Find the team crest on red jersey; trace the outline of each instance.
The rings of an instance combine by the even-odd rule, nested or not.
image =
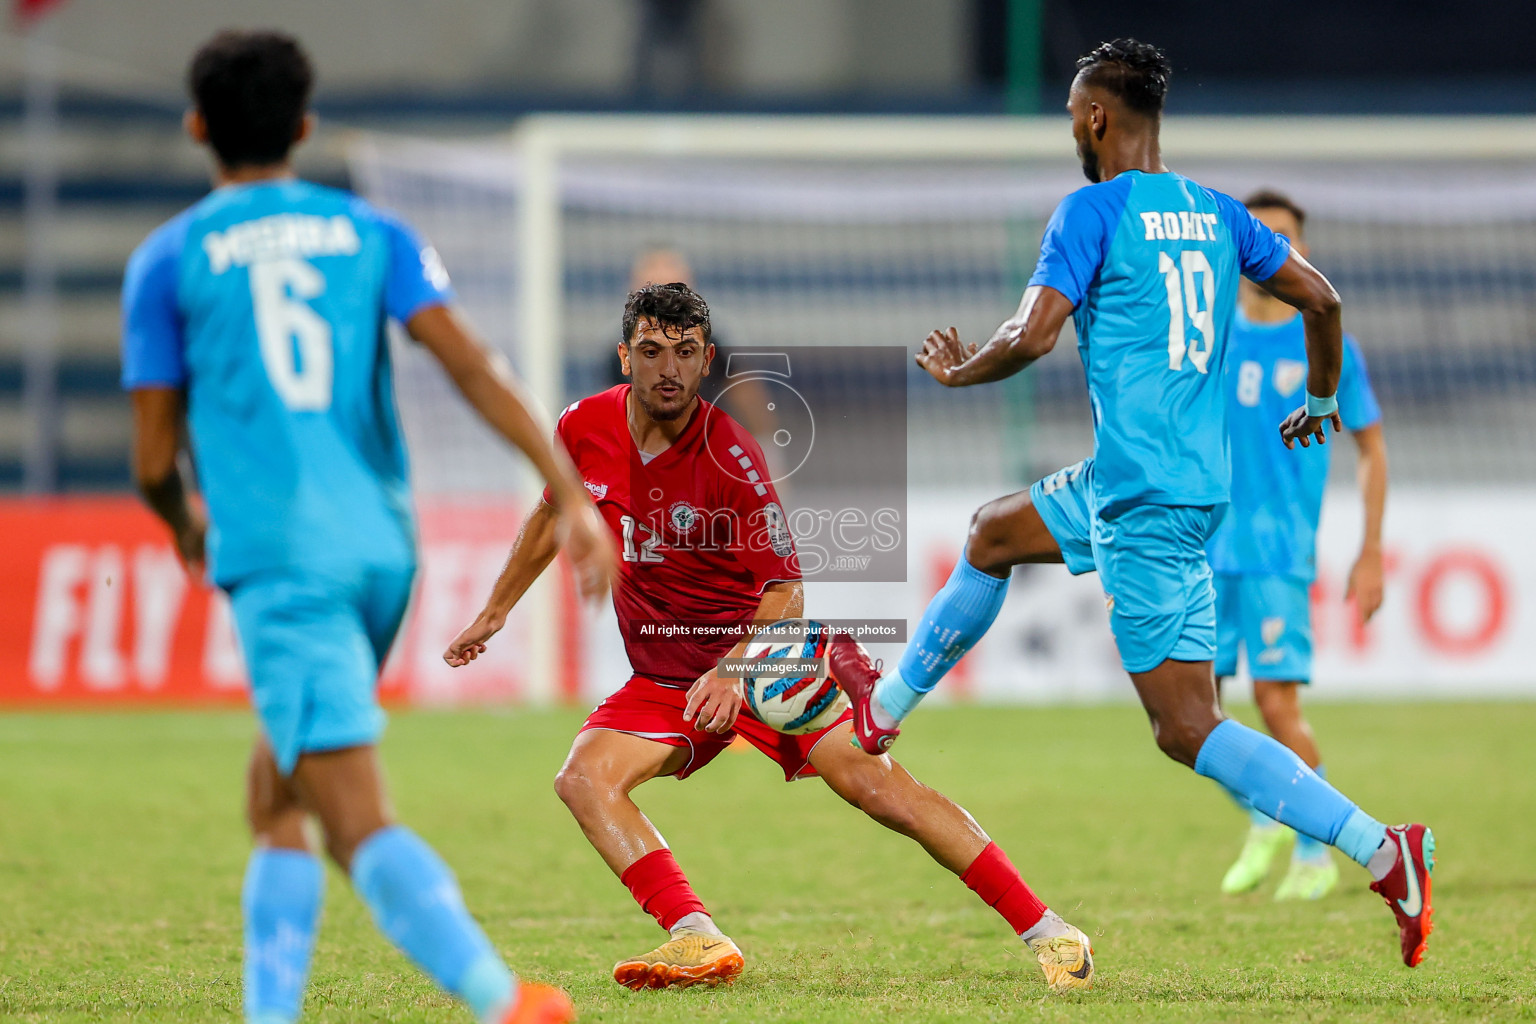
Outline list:
[[[688,502],[675,502],[670,508],[668,514],[671,525],[679,536],[686,535],[693,529],[700,519],[699,513]]]

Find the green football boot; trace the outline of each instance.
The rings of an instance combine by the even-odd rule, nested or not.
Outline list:
[[[1293,859],[1289,869],[1274,895],[1275,901],[1298,900],[1318,900],[1327,895],[1336,885],[1339,879],[1339,870],[1332,857],[1325,853],[1321,858]]]
[[[1255,825],[1251,826],[1243,848],[1237,859],[1222,878],[1221,889],[1224,894],[1233,895],[1249,892],[1257,888],[1265,879],[1277,854],[1293,835],[1292,829],[1277,823],[1265,826]]]

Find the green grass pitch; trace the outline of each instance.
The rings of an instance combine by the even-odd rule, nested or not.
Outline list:
[[[659,779],[638,792],[703,898],[748,957],[748,972],[730,989],[629,993],[610,982],[611,963],[662,938],[586,844],[549,786],[580,716],[572,712],[397,714],[384,745],[399,813],[455,865],[470,905],[516,970],[569,988],[586,1021],[1400,1021],[1536,1019],[1536,704],[1318,705],[1312,712],[1333,778],[1378,817],[1429,821],[1438,834],[1437,927],[1425,965],[1413,972],[1400,965],[1393,919],[1351,865],[1339,892],[1317,905],[1274,905],[1267,890],[1239,900],[1220,897],[1217,881],[1240,843],[1245,822],[1213,785],[1160,757],[1137,708],[931,710],[916,716],[896,753],[917,775],[967,805],[1054,907],[1095,936],[1098,988],[1070,999],[1048,996],[1037,969],[999,919],[913,845],[864,819],[812,780],[786,786],[756,752],[729,753],[688,783]],[[0,716],[0,1019],[29,1022],[238,1020],[240,982],[238,893],[246,850],[240,811],[241,770],[253,725],[232,713]],[[333,870],[305,1019],[313,1021],[468,1021],[374,933],[362,908]]]

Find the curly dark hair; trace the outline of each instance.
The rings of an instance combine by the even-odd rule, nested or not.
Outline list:
[[[206,122],[209,143],[221,164],[228,168],[276,164],[286,159],[306,112],[315,77],[310,62],[296,38],[280,32],[224,30],[206,42],[195,54],[188,70],[187,85],[194,103]]]
[[[1080,74],[1086,72],[1086,83],[1105,89],[1117,97],[1129,108],[1145,115],[1156,116],[1162,112],[1173,69],[1165,54],[1155,46],[1129,38],[1120,38],[1100,44],[1079,58],[1076,65]]]
[[[649,284],[630,293],[625,304],[621,327],[623,340],[627,344],[633,341],[640,320],[648,318],[660,326],[670,336],[674,329],[680,337],[692,328],[700,328],[705,342],[709,342],[711,335],[710,310],[704,299],[684,282],[675,282],[664,284]]]
[[[1286,194],[1275,189],[1266,188],[1253,192],[1245,198],[1244,204],[1248,210],[1271,209],[1278,209],[1286,211],[1295,219],[1298,230],[1304,230],[1307,216],[1305,210]]]

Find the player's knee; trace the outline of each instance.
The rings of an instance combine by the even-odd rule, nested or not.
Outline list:
[[[581,765],[568,762],[557,772],[554,781],[554,789],[557,796],[571,811],[579,816],[584,809],[593,805],[598,799],[599,787],[593,775]]]
[[[1160,750],[1171,759],[1187,766],[1193,767],[1206,738],[1214,728],[1218,721],[1214,716],[1194,715],[1170,715],[1153,717],[1152,725],[1156,742]]]
[[[1154,725],[1154,734],[1159,749],[1168,757],[1187,766],[1194,766],[1199,747],[1193,744],[1193,738],[1189,731],[1170,724]]]
[[[1013,563],[1009,546],[1010,539],[999,502],[991,502],[976,510],[971,517],[964,556],[971,565],[984,572],[994,573],[1010,568]]]
[[[920,812],[918,802],[910,798],[910,794],[900,793],[888,780],[872,779],[867,781],[862,781],[856,794],[855,803],[865,814],[885,827],[904,835],[913,835],[918,828]]]

